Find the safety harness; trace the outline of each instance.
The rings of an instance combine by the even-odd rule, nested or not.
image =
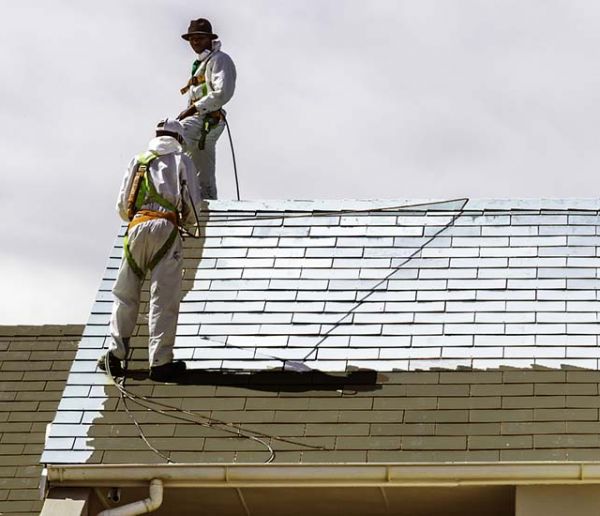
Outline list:
[[[167,240],[152,258],[147,266],[151,271],[166,254],[173,244],[178,234],[179,217],[177,207],[159,194],[154,185],[149,170],[149,164],[159,156],[150,150],[136,156],[137,168],[127,200],[127,214],[130,221],[124,240],[124,255],[130,267],[140,279],[144,278],[146,271],[136,263],[130,251],[128,234],[136,225],[155,219],[167,219],[173,224],[174,228]],[[140,209],[148,202],[154,202],[169,211],[165,212],[152,210]]]
[[[202,66],[200,61],[194,61],[192,68],[192,74],[186,85],[180,89],[181,94],[184,95],[193,87],[201,86],[201,94],[198,100],[208,95],[208,87],[206,77],[202,70],[197,75],[196,73]],[[220,121],[224,119],[224,115],[221,110],[205,113],[202,128],[198,144],[199,150],[204,150],[206,138],[209,132],[218,125]]]

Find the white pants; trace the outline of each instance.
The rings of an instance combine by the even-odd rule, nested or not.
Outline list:
[[[186,118],[181,122],[184,128],[184,135],[186,142],[185,150],[192,160],[197,169],[198,173],[199,182],[201,189],[202,197],[206,199],[217,199],[217,189],[215,172],[216,164],[216,144],[225,127],[225,122],[222,120],[214,127],[209,131],[205,138],[203,150],[199,148],[204,122],[204,116],[195,115]]]
[[[173,360],[173,347],[175,339],[181,294],[182,270],[183,259],[182,254],[182,242],[179,234],[170,248],[150,273],[149,342],[149,362],[151,367],[163,365]],[[135,329],[138,315],[143,279],[138,278],[124,256],[113,290],[114,301],[111,319],[111,329],[112,341],[109,349],[114,356],[122,360],[126,357],[128,351],[125,339],[130,339]],[[129,248],[134,261],[142,270],[147,271],[148,265],[167,240],[174,228],[173,224],[163,218],[138,224],[129,234]]]

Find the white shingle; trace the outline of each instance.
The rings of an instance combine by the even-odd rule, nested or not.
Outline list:
[[[283,268],[248,268],[243,271],[242,279],[299,279],[304,271],[300,269]]]
[[[543,257],[546,256],[563,256],[570,257],[575,256],[588,257],[592,257],[596,255],[596,247],[574,247],[564,246],[562,247],[539,247],[539,256]]]
[[[476,268],[480,269],[489,267],[494,268],[507,268],[509,260],[508,258],[452,258],[450,261],[450,268]]]
[[[373,336],[355,335],[350,337],[349,346],[354,347],[375,347],[379,348],[390,347],[409,347],[411,344],[411,338],[409,335],[403,336]]]
[[[457,312],[453,313],[448,312],[436,313],[421,312],[414,315],[414,323],[471,323],[475,322],[475,314],[466,312],[462,313]]]
[[[281,368],[283,360],[301,360],[308,356],[307,365],[329,371],[344,371],[349,367],[367,367],[382,370],[524,367],[598,367],[598,316],[600,309],[600,217],[597,212],[573,213],[574,209],[594,209],[595,201],[471,201],[461,214],[462,201],[383,213],[373,212],[374,207],[406,205],[411,201],[391,202],[359,201],[315,201],[253,202],[213,201],[222,211],[210,213],[204,241],[186,241],[185,264],[188,271],[177,331],[175,354],[201,369],[220,367],[247,369]],[[78,425],[86,418],[99,417],[107,377],[96,371],[95,360],[110,337],[108,328],[114,280],[121,262],[122,238],[117,238],[67,384],[57,421]],[[148,283],[144,284],[143,307],[148,307]],[[371,211],[344,213],[335,210],[355,208]]]
[[[595,300],[597,292],[596,290],[540,290],[537,294],[538,300],[575,300],[588,301]]]
[[[473,335],[450,335],[438,336],[414,335],[412,338],[412,347],[422,347],[437,346],[441,347],[462,346],[469,346],[473,345],[474,339]]]
[[[275,248],[277,249],[269,248],[264,249],[258,248],[251,248],[246,250],[248,258],[261,258],[265,257],[270,258],[302,258],[305,254],[305,248]],[[240,253],[241,256],[245,256],[245,253]],[[225,255],[217,255],[221,257]]]
[[[482,248],[480,254],[483,257],[523,257],[538,256],[538,251],[536,247],[491,247],[487,248]],[[553,249],[552,247],[547,249]]]
[[[320,268],[331,269],[333,262],[333,258],[276,258],[274,266],[276,268]],[[334,264],[333,268],[337,268]]]
[[[490,279],[460,280],[450,279],[448,282],[448,289],[458,289],[462,290],[469,289],[507,289],[507,279]]]
[[[536,298],[537,292],[536,290],[482,290],[477,292],[477,300],[505,300],[509,301],[514,300],[532,300]]]
[[[541,226],[539,233],[541,235],[595,235],[595,225],[586,225],[588,226],[571,224],[568,225]]]
[[[534,268],[486,268],[488,269],[483,268],[478,271],[478,278],[484,279],[493,278],[508,278],[527,279],[536,278],[538,270]]]
[[[456,268],[452,269],[424,269],[420,271],[419,276],[420,279],[428,279],[451,278],[469,279],[473,279],[477,277],[478,270],[475,268],[470,269],[466,268]]]
[[[512,225],[506,226],[482,226],[482,236],[536,236],[541,232],[538,225],[530,226],[524,225],[522,226]]]
[[[532,323],[536,321],[536,314],[532,312],[481,312],[475,314],[475,321],[478,323]],[[542,322],[550,322],[548,321],[539,321]],[[539,320],[539,314],[538,315],[538,322]]]
[[[478,358],[494,358],[501,359],[504,355],[504,348],[500,347],[448,347],[446,348],[442,348],[441,358],[455,359],[460,358],[469,358],[473,359]]]

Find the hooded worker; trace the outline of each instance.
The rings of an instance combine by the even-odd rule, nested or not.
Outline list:
[[[125,174],[117,203],[117,209],[122,219],[130,223],[124,239],[124,255],[113,290],[114,300],[111,321],[112,340],[107,355],[101,358],[97,364],[105,371],[107,362],[113,376],[122,376],[121,361],[126,358],[130,340],[135,328],[139,309],[141,289],[145,275],[150,273],[149,334],[149,350],[150,378],[159,381],[176,380],[185,370],[185,361],[173,361],[173,347],[175,338],[181,293],[182,271],[182,240],[178,230],[180,225],[189,228],[195,223],[195,204],[199,202],[199,189],[195,166],[190,158],[183,153],[184,131],[180,121],[166,119],[158,124],[155,137],[149,143],[147,151],[132,159]]]
[[[201,18],[191,21],[187,32],[181,37],[189,42],[197,57],[192,66],[190,78],[185,86],[181,89],[181,93],[188,96],[188,108],[180,113],[178,118],[182,122],[187,143],[185,150],[197,167],[203,199],[217,199],[217,190],[215,173],[216,155],[216,144],[225,127],[225,112],[222,108],[232,97],[235,89],[236,75],[235,65],[229,55],[221,51],[221,43],[213,32],[211,24],[208,20]]]

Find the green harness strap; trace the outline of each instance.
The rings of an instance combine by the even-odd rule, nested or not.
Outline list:
[[[138,211],[147,201],[153,201],[168,210],[177,213],[177,208],[170,202],[159,194],[156,189],[148,172],[149,164],[159,156],[151,151],[147,151],[135,157],[139,165],[145,168],[144,179],[137,196],[135,205]],[[166,254],[174,242],[178,234],[178,229],[176,226],[164,244],[153,257],[149,264],[149,269],[152,270]],[[142,280],[145,276],[145,272],[135,261],[130,251],[128,233],[127,231],[124,238],[124,255],[129,265],[137,276]]]
[[[195,60],[192,65],[191,75],[192,79],[196,76],[196,73],[200,67],[202,63],[201,61],[197,60]],[[208,89],[205,75],[203,72],[201,75],[204,79],[204,81],[199,83],[202,88],[202,96],[201,98],[207,95],[208,93]]]
[[[128,233],[126,233],[124,237],[124,254],[128,264],[134,272],[139,278],[143,280],[145,273],[137,264],[134,259],[130,251],[129,244]]]
[[[147,151],[135,157],[139,167],[144,167],[145,169],[143,182],[141,185],[135,202],[136,210],[139,210],[148,200],[155,202],[167,210],[177,213],[177,208],[166,199],[159,194],[156,189],[148,172],[150,163],[159,156],[151,151]]]
[[[152,259],[149,264],[149,269],[153,270],[154,268],[161,260],[167,253],[170,249],[179,233],[178,228],[174,228],[167,240],[155,255]]]
[[[153,257],[148,266],[149,270],[153,270],[154,268],[168,252],[173,244],[179,233],[178,228],[174,228],[166,241]],[[128,235],[126,234],[124,238],[124,252],[127,262],[136,275],[142,280],[144,279],[146,271],[142,270],[136,262],[131,254],[129,247]]]

